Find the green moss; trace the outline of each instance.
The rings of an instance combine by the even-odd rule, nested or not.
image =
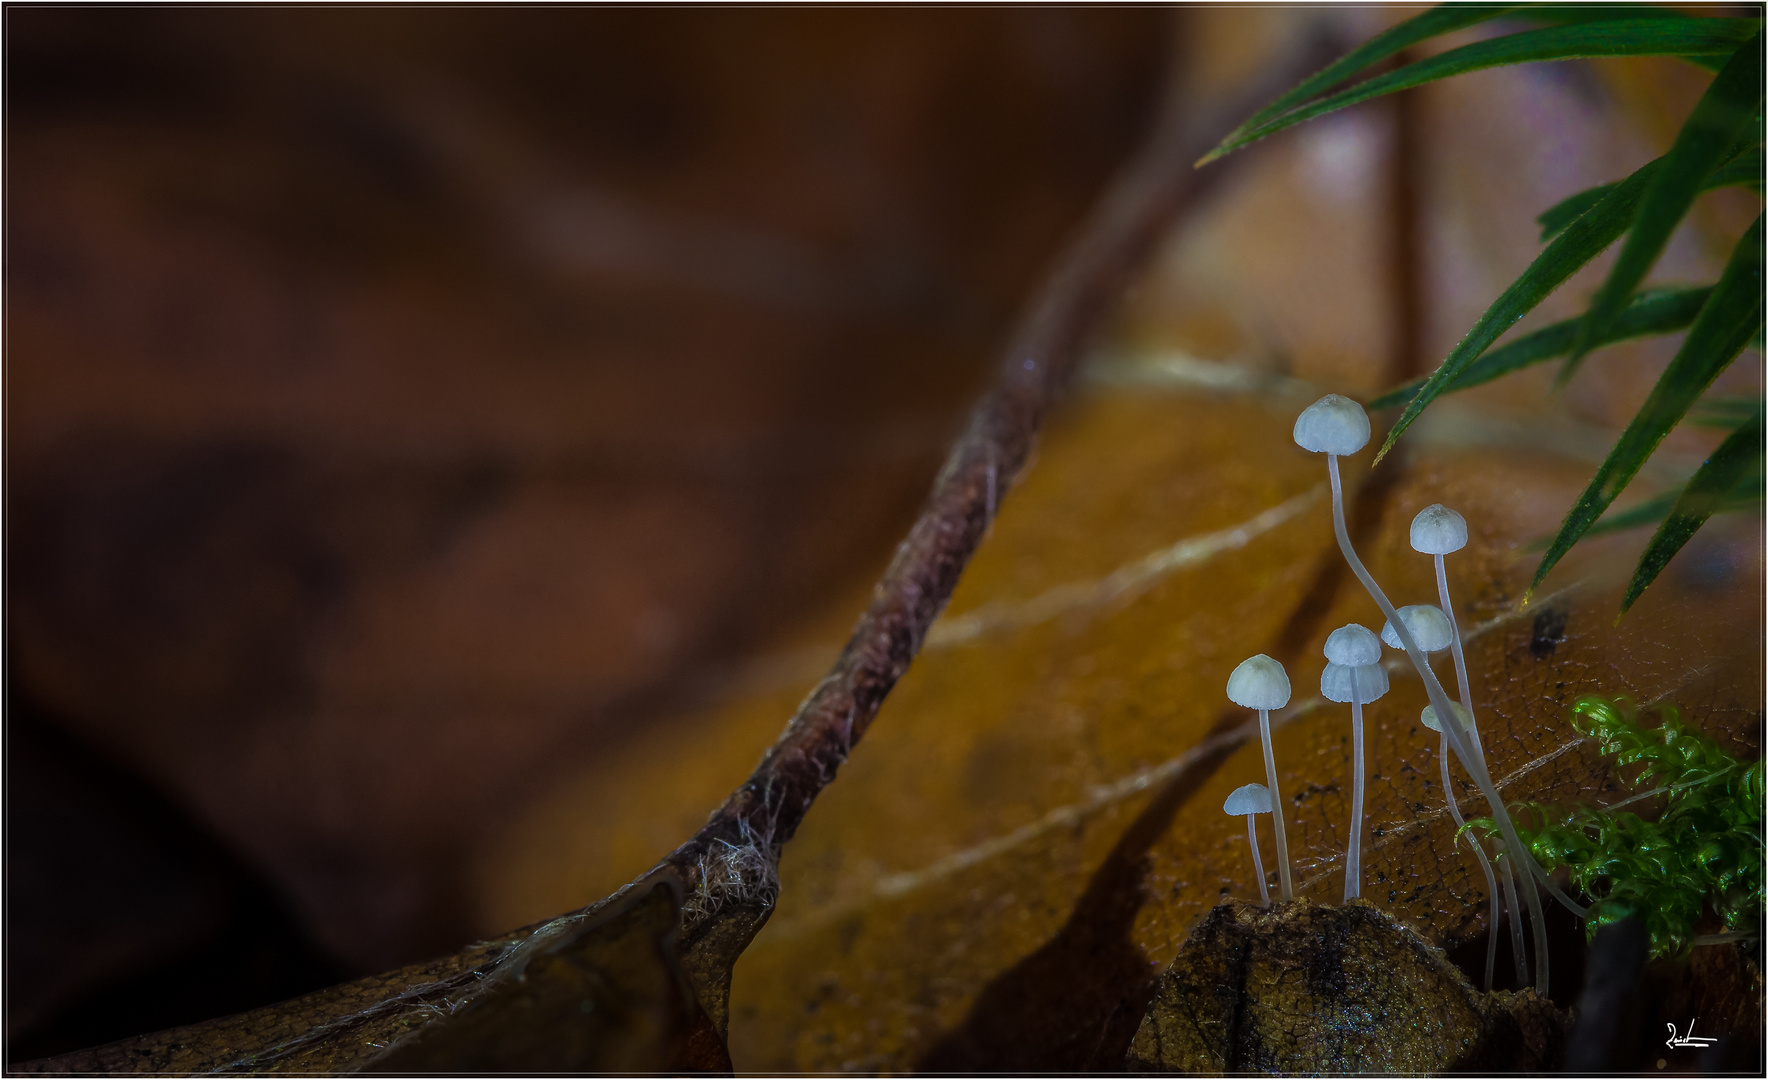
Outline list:
[[[1526,803],[1514,807],[1519,834],[1543,868],[1567,867],[1572,885],[1591,900],[1587,928],[1591,935],[1604,924],[1631,916],[1642,920],[1648,931],[1654,957],[1679,955],[1695,942],[1695,927],[1709,907],[1730,931],[1757,930],[1763,909],[1763,763],[1742,764],[1702,735],[1684,729],[1674,708],[1661,708],[1662,723],[1654,729],[1641,728],[1629,703],[1587,696],[1575,704],[1569,717],[1575,730],[1599,743],[1601,753],[1630,773],[1628,783],[1640,793],[1604,808],[1578,807],[1567,810]],[[1619,807],[1644,803],[1661,798],[1661,813],[1652,821]],[[1469,821],[1466,827],[1490,836],[1496,829],[1489,818]]]

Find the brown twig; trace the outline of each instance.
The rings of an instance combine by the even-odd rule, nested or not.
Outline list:
[[[908,667],[1032,450],[1041,420],[1072,375],[1088,343],[1173,221],[1228,173],[1222,165],[1195,172],[1192,165],[1230,126],[1322,62],[1323,43],[1315,40],[1282,63],[1272,65],[1248,88],[1219,109],[1199,110],[1170,87],[1148,145],[1113,182],[1081,233],[1036,294],[1011,339],[997,383],[976,408],[965,432],[950,453],[919,518],[903,541],[833,668],[807,697],[747,781],[732,794],[695,836],[663,860],[681,871],[699,897],[687,912],[686,931],[730,899],[771,904],[777,853],[869,727],[887,694]]]

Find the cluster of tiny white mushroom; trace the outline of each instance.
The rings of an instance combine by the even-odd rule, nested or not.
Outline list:
[[[1344,900],[1360,897],[1365,767],[1362,709],[1388,692],[1388,675],[1382,663],[1382,643],[1404,650],[1422,678],[1432,704],[1423,710],[1422,724],[1440,733],[1439,756],[1444,794],[1457,828],[1465,824],[1451,785],[1449,758],[1451,750],[1490,804],[1505,841],[1499,859],[1505,882],[1518,981],[1527,980],[1515,875],[1522,872],[1535,931],[1537,985],[1545,992],[1547,974],[1544,931],[1536,883],[1576,910],[1524,851],[1490,778],[1477,730],[1461,639],[1447,585],[1444,558],[1467,543],[1467,525],[1461,515],[1440,504],[1425,508],[1413,519],[1410,536],[1414,550],[1434,557],[1440,605],[1418,604],[1395,609],[1354,552],[1345,524],[1337,457],[1361,450],[1371,437],[1370,419],[1358,403],[1331,393],[1307,408],[1296,421],[1293,438],[1302,449],[1327,455],[1335,534],[1342,554],[1386,619],[1379,637],[1361,624],[1350,623],[1331,632],[1323,646],[1327,662],[1321,677],[1321,696],[1352,707],[1352,803],[1345,864]],[[1246,785],[1229,796],[1223,811],[1245,816],[1262,903],[1270,903],[1254,825],[1256,814],[1272,812],[1282,900],[1294,899],[1283,810],[1271,741],[1270,712],[1286,706],[1291,686],[1281,663],[1260,653],[1239,664],[1228,680],[1227,695],[1235,704],[1258,711],[1267,785]],[[1472,848],[1483,870],[1491,902],[1485,984],[1491,985],[1499,917],[1497,879],[1485,852],[1475,843]],[[1450,700],[1429,664],[1428,656],[1445,651],[1453,654],[1461,701]]]

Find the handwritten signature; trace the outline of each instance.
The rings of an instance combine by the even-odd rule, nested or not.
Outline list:
[[[1666,1043],[1669,1048],[1699,1048],[1709,1046],[1715,1042],[1715,1038],[1693,1036],[1692,1031],[1695,1018],[1691,1018],[1684,1035],[1678,1036],[1674,1022],[1665,1023],[1670,1036]]]

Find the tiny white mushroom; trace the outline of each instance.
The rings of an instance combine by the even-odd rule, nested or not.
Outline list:
[[[1327,394],[1304,410],[1297,419],[1293,431],[1294,441],[1305,450],[1332,455],[1345,455],[1357,452],[1367,444],[1371,435],[1371,424],[1361,404],[1337,394]]]
[[[1362,706],[1380,698],[1390,689],[1386,669],[1379,663],[1380,645],[1373,633],[1359,624],[1351,623],[1334,631],[1328,638],[1325,649],[1329,661],[1321,675],[1321,694],[1329,700],[1352,705],[1352,737],[1353,783],[1350,832],[1346,855],[1345,901],[1360,897],[1360,861],[1365,781],[1364,742]],[[1350,663],[1338,661],[1335,657],[1364,662]]]
[[[1244,815],[1260,813],[1271,813],[1273,805],[1269,790],[1263,784],[1251,783],[1236,789],[1228,796],[1224,803],[1224,812],[1233,815]]]
[[[1390,683],[1385,669],[1381,664],[1353,665],[1336,664],[1329,662],[1321,675],[1321,694],[1329,701],[1359,705],[1371,703],[1387,693]]]
[[[1232,791],[1222,805],[1224,812],[1230,815],[1242,815],[1246,816],[1249,845],[1255,868],[1256,878],[1263,906],[1269,907],[1270,898],[1256,835],[1255,814],[1272,813],[1274,804],[1269,790],[1263,785],[1254,783],[1245,785]]]
[[[1450,639],[1459,687],[1461,704],[1468,709],[1470,718],[1473,706],[1464,652],[1447,583],[1444,556],[1466,547],[1468,535],[1465,517],[1440,503],[1426,507],[1415,516],[1410,529],[1411,544],[1415,550],[1433,557],[1439,594],[1440,610],[1449,624]],[[1483,750],[1476,723],[1470,723],[1466,730],[1475,753],[1484,761]]]
[[[1434,706],[1427,705],[1423,708],[1420,718],[1422,724],[1429,729],[1440,733],[1442,729],[1435,710]],[[1450,702],[1451,708],[1465,726],[1470,715],[1466,709],[1458,703]]]
[[[1473,713],[1468,673],[1463,648],[1447,582],[1444,556],[1464,548],[1469,536],[1464,516],[1440,503],[1425,507],[1414,517],[1410,530],[1410,542],[1416,551],[1433,556],[1441,611],[1448,623],[1452,653],[1460,692],[1460,704],[1451,703],[1474,754],[1484,763],[1483,746]],[[1470,841],[1488,884],[1490,912],[1485,988],[1490,991],[1494,969],[1499,917],[1499,892],[1492,866],[1478,838]],[[1458,827],[1463,823],[1449,785],[1449,733],[1443,732],[1439,744],[1445,798]],[[1519,982],[1526,982],[1526,964],[1520,945],[1520,913],[1513,908],[1509,913],[1513,932],[1514,959]]]
[[[1425,653],[1435,653],[1449,648],[1455,639],[1448,617],[1435,605],[1410,605],[1396,609],[1397,613],[1411,634],[1417,646]],[[1394,648],[1404,648],[1391,622],[1384,622],[1381,638],[1383,642]]]
[[[1367,416],[1356,403],[1336,395],[1327,395],[1303,411],[1294,428],[1295,441],[1304,449],[1327,454],[1327,470],[1332,494],[1333,530],[1340,550],[1359,581],[1390,622],[1398,617],[1392,604],[1354,550],[1346,525],[1338,456],[1360,449],[1366,444],[1369,430]],[[1451,722],[1444,732],[1489,805],[1508,852],[1519,870],[1574,914],[1583,916],[1587,909],[1570,898],[1534,861],[1520,838],[1503,799],[1484,764],[1483,754],[1476,753],[1471,733],[1459,731]],[[1429,700],[1446,713],[1451,701],[1403,622],[1397,629],[1402,646],[1423,680]],[[1543,995],[1549,993],[1545,932],[1540,901],[1536,887],[1521,890],[1535,924],[1537,952],[1536,988]]]
[[[1232,672],[1227,685],[1227,695],[1234,704],[1251,709],[1269,710],[1282,708],[1291,697],[1291,687],[1285,670],[1279,662],[1264,654],[1257,654],[1244,661]]]
[[[1357,623],[1350,623],[1331,632],[1326,641],[1323,650],[1325,656],[1331,663],[1354,667],[1376,664],[1381,660],[1381,643],[1369,629]]]
[[[1459,513],[1439,503],[1425,508],[1416,515],[1410,527],[1410,542],[1417,552],[1435,555],[1447,555],[1465,547],[1468,537],[1466,521]]]
[[[1281,891],[1285,902],[1294,899],[1285,824],[1280,799],[1269,721],[1269,710],[1283,708],[1291,697],[1291,686],[1281,663],[1265,654],[1257,654],[1244,661],[1231,673],[1227,686],[1227,696],[1236,704],[1259,712],[1260,731],[1273,814]]]

